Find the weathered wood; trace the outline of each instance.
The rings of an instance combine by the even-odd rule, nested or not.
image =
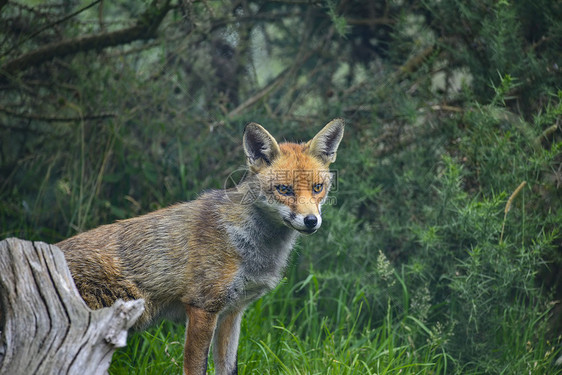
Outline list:
[[[67,266],[62,251],[55,246],[40,242],[31,242],[11,238],[0,242],[0,374],[78,374],[82,375],[106,373],[113,353],[115,349],[126,345],[127,331],[144,311],[144,300],[124,302],[119,300],[111,307],[93,311],[89,309],[79,295]]]

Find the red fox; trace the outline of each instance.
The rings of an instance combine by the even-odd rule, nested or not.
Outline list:
[[[102,226],[67,239],[57,244],[63,251],[80,294],[89,306],[94,309],[112,305],[118,299],[145,299],[146,310],[133,328],[140,329],[162,318],[187,320],[183,369],[184,374],[199,375],[206,373],[209,349],[212,344],[216,374],[237,375],[237,351],[242,314],[247,305],[277,286],[287,263],[288,257],[299,233],[310,234],[316,232],[322,224],[321,207],[326,200],[332,181],[329,165],[336,160],[336,153],[344,132],[344,120],[336,119],[327,124],[313,139],[306,143],[279,143],[260,125],[252,122],[246,126],[243,137],[243,148],[247,158],[248,172],[244,180],[233,189],[207,191],[194,201],[178,204],[138,217]]]

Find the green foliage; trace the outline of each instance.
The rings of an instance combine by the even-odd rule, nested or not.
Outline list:
[[[313,269],[305,280],[293,282],[285,281],[273,292],[257,302],[247,311],[242,326],[239,353],[239,374],[310,374],[314,373],[331,374],[393,374],[398,373],[417,374],[429,371],[435,374],[446,373],[454,360],[443,351],[440,340],[441,332],[431,331],[413,315],[394,316],[389,305],[382,311],[384,319],[374,327],[370,322],[361,323],[362,316],[370,311],[360,294],[353,296],[340,293],[340,298],[335,300],[330,295],[329,291],[322,289]],[[183,336],[183,328],[165,324],[131,338],[128,347],[115,353],[110,374],[156,374],[179,373],[181,369],[177,365],[182,359],[177,347]],[[336,307],[334,313],[327,315],[317,309],[327,301]],[[415,347],[414,337],[426,339],[425,343]],[[354,303],[347,305],[342,301],[352,297]],[[174,338],[162,333],[169,330],[175,334]],[[209,368],[214,369],[211,361]]]
[[[75,2],[42,7],[12,2],[0,5],[0,91],[0,234],[54,242],[80,231],[196,197],[203,189],[222,188],[229,175],[244,165],[241,137],[245,121],[259,121],[279,139],[306,140],[333,117],[345,117],[349,122],[336,164],[337,181],[319,233],[301,239],[286,279],[274,292],[250,306],[243,323],[239,360],[240,373],[353,374],[562,374],[562,368],[552,365],[559,354],[561,317],[556,301],[561,299],[562,239],[559,226],[562,221],[562,74],[562,3],[549,1],[331,1],[319,2],[172,2],[156,37],[44,59],[20,71],[8,63],[55,43],[123,30],[150,14],[154,2],[105,2],[84,10]],[[165,323],[135,336],[114,357],[111,374],[173,374],[181,372],[183,327]]]

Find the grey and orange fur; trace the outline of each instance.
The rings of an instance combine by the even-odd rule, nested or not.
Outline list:
[[[205,374],[209,349],[212,344],[216,374],[237,374],[237,350],[242,314],[247,305],[275,287],[280,280],[299,232],[311,234],[321,226],[321,205],[325,202],[332,178],[327,168],[333,162],[344,131],[344,122],[337,118],[328,124],[308,143],[278,143],[263,127],[254,123],[247,125],[243,137],[243,144],[249,167],[248,177],[234,189],[209,191],[193,201],[179,204],[138,217],[103,226],[77,235],[57,244],[63,251],[76,284],[84,300],[93,309],[111,305],[118,299],[144,299],[146,309],[134,328],[141,329],[162,318],[187,319],[184,359],[184,374],[195,375]]]

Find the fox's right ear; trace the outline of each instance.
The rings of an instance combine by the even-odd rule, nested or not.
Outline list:
[[[271,134],[260,125],[256,123],[250,123],[246,125],[244,132],[243,143],[244,151],[246,155],[248,164],[251,170],[257,171],[271,164],[280,154],[280,149],[278,144]]]

